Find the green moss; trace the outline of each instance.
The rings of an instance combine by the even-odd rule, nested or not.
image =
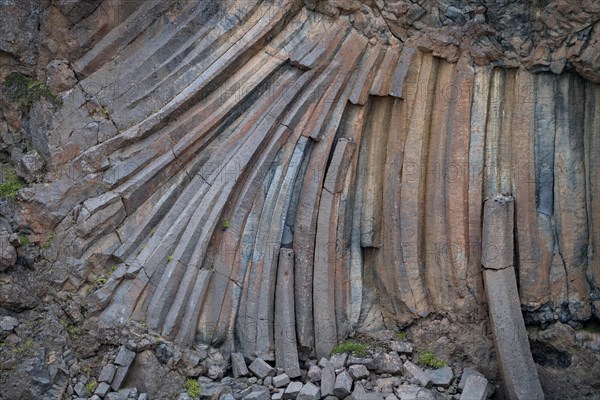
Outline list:
[[[56,233],[54,232],[52,232],[42,246],[45,250],[46,249],[50,248],[53,242],[56,237]]]
[[[1,169],[0,182],[0,199],[14,199],[16,196],[18,191],[24,187],[25,183],[17,176],[15,171],[13,167],[5,167]]]
[[[25,247],[29,246],[30,242],[30,241],[27,236],[23,235],[19,235],[18,238],[20,244]]]
[[[61,107],[63,103],[62,99],[50,91],[50,89],[42,82],[34,78],[15,72],[8,76],[2,85],[11,100],[20,102],[23,109],[27,112],[30,110],[33,103],[43,97],[50,101],[55,109]]]
[[[396,332],[396,337],[400,340],[406,340],[407,338],[407,333],[402,331],[398,332]]]
[[[366,344],[349,341],[347,341],[339,344],[332,350],[332,354],[349,353],[353,356],[358,357],[364,357],[368,356],[368,347]]]
[[[186,390],[189,396],[193,398],[196,398],[200,396],[201,392],[201,387],[198,382],[194,379],[187,379],[187,380],[185,384]]]
[[[229,220],[225,220],[223,224],[223,230],[225,230],[229,228],[230,226],[230,222]]]
[[[173,260],[173,255],[168,255],[167,257],[167,261],[169,262]]]
[[[93,381],[88,382],[85,386],[87,390],[91,393],[94,393],[98,385],[98,384],[96,380],[91,380]]]
[[[426,352],[421,353],[417,362],[422,367],[441,368],[447,365],[446,362],[438,358],[431,352],[426,351]]]
[[[21,343],[14,349],[14,353],[18,355],[26,354],[30,354],[32,351],[34,347],[34,343],[33,339],[30,338]]]

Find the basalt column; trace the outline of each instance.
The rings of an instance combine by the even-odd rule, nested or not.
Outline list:
[[[544,396],[531,353],[524,322],[521,312],[516,278],[513,261],[514,254],[513,241],[514,199],[510,196],[496,194],[485,202],[484,209],[482,253],[483,272],[485,289],[496,349],[506,394],[510,400],[543,400]]]

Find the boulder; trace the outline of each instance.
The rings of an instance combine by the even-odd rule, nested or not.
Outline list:
[[[302,383],[301,382],[293,381],[287,387],[284,393],[283,398],[286,400],[296,399],[296,398],[300,392],[303,387]]]
[[[15,248],[10,242],[10,236],[7,234],[0,234],[0,273],[15,265],[17,258],[17,253]]]
[[[461,397],[461,400],[486,400],[490,397],[493,392],[493,387],[489,383],[486,378],[480,375],[473,374],[466,377]]]
[[[415,378],[423,387],[428,388],[432,387],[432,382],[429,376],[419,367],[410,361],[406,361],[403,366],[406,374],[411,377]]]
[[[244,356],[240,353],[231,353],[231,364],[233,376],[237,378],[238,377],[245,376],[249,375],[249,373],[245,360]]]
[[[352,391],[353,380],[351,376],[348,371],[343,371],[336,377],[334,389],[334,395],[339,398],[342,399],[349,395]]]
[[[320,389],[312,383],[311,382],[307,382],[302,388],[299,393],[297,397],[297,400],[319,400],[321,397]]]
[[[273,386],[277,388],[286,386],[290,383],[290,379],[288,375],[284,373],[273,377],[272,382]]]
[[[433,386],[446,388],[450,386],[454,378],[453,369],[447,366],[437,369],[426,369],[425,372],[430,378],[432,382]]]
[[[268,376],[275,376],[275,369],[272,367],[261,358],[256,358],[250,365],[248,368],[257,378],[263,379]]]
[[[358,364],[360,365],[351,365],[348,369],[349,374],[351,375],[354,380],[358,380],[366,378],[370,377],[369,376],[369,372],[366,366],[362,365]]]

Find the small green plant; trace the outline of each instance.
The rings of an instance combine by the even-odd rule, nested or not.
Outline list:
[[[353,356],[358,357],[364,357],[368,356],[368,347],[366,344],[349,341],[347,341],[339,344],[332,350],[332,354],[349,353]]]
[[[14,199],[16,196],[18,191],[23,188],[25,184],[17,175],[14,168],[6,166],[0,169],[0,199]]]
[[[95,283],[100,286],[104,285],[107,281],[107,277],[103,275],[103,276],[96,278]]]
[[[46,249],[50,248],[53,242],[56,237],[56,233],[54,232],[52,232],[44,243],[42,247],[45,249]]]
[[[398,332],[396,332],[396,336],[399,340],[403,340],[402,341],[407,339],[407,333],[402,331]]]
[[[114,264],[111,268],[111,270],[112,272],[116,271],[118,267],[115,265]]]
[[[110,109],[106,106],[105,105],[102,109],[104,114],[107,119],[110,118]]]
[[[230,226],[230,222],[229,220],[225,220],[223,223],[223,230],[225,230],[229,228]]]
[[[2,85],[6,91],[10,99],[14,101],[19,101],[24,111],[28,112],[35,101],[36,101],[43,97],[50,101],[56,110],[63,105],[62,99],[50,91],[50,89],[42,82],[32,77],[15,72],[8,76]]]
[[[186,383],[185,384],[187,392],[190,397],[195,398],[199,397],[201,393],[201,387],[198,382],[194,379],[187,379]]]
[[[85,386],[87,390],[91,393],[94,393],[98,385],[97,381],[96,380],[92,380],[85,385]]]
[[[168,255],[167,257],[167,261],[169,262],[173,260],[173,255]]]
[[[33,339],[29,338],[20,344],[14,349],[14,353],[19,354],[26,354],[30,353],[33,349],[34,347],[34,343]]]
[[[23,235],[19,235],[18,238],[19,243],[23,246],[25,247],[29,246],[30,242],[30,241],[27,236]]]
[[[419,358],[417,363],[423,367],[430,367],[436,369],[441,368],[447,365],[445,361],[440,359],[435,356],[432,352],[427,351],[420,354]]]

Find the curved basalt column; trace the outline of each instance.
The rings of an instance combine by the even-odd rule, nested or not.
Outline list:
[[[355,331],[407,323],[436,312],[448,312],[478,320],[487,319],[481,269],[482,203],[495,192],[510,193],[515,197],[515,243],[520,304],[536,318],[554,318],[575,324],[598,315],[600,264],[597,256],[600,230],[599,179],[600,87],[572,73],[532,73],[523,68],[495,68],[479,65],[467,50],[452,58],[421,36],[370,38],[357,28],[361,18],[342,15],[333,19],[292,0],[254,2],[241,8],[237,2],[177,2],[147,1],[74,64],[82,81],[63,95],[65,106],[43,127],[47,140],[41,147],[50,164],[52,184],[40,184],[24,190],[26,216],[47,215],[44,223],[53,227],[57,236],[48,254],[55,266],[69,272],[63,287],[84,293],[88,276],[114,270],[103,287],[88,295],[89,307],[108,323],[121,324],[130,319],[146,321],[150,329],[187,346],[204,343],[270,360],[281,356],[281,329],[294,333],[300,351],[327,355],[338,340]]]

